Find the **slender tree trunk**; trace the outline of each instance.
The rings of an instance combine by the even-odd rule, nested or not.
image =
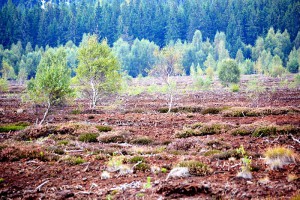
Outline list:
[[[173,100],[173,95],[174,94],[170,93],[169,106],[168,112],[166,113],[170,113],[172,108]]]
[[[49,112],[51,105],[50,100],[48,100],[48,103],[47,108],[42,119],[39,124],[39,125],[43,125],[42,124],[45,120]]]
[[[96,107],[97,95],[97,94],[93,81],[91,80],[92,94],[92,100],[90,108],[92,108],[92,109]]]

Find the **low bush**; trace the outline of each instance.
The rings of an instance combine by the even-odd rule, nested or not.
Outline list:
[[[107,132],[112,131],[112,127],[108,126],[103,126],[99,125],[95,127],[97,128],[99,132]]]
[[[274,126],[264,126],[256,128],[254,132],[252,134],[253,137],[263,137],[267,136],[276,135],[276,127]]]
[[[78,165],[82,164],[86,162],[82,157],[78,156],[68,156],[64,159],[62,160],[71,165]]]
[[[141,156],[135,156],[133,157],[129,159],[128,158],[128,162],[133,164],[136,163],[140,162],[140,161],[144,162],[145,161],[143,157]]]
[[[174,107],[176,108],[172,108],[170,112],[176,113],[180,112],[191,113],[198,113],[202,111],[202,108],[200,107]],[[160,113],[167,113],[169,109],[170,108],[164,107],[157,110]]]
[[[144,136],[131,140],[131,142],[129,143],[140,145],[147,145],[153,143],[153,140],[150,138],[146,136]]]
[[[239,159],[243,157],[244,156],[240,154],[242,153],[240,153],[235,149],[231,150],[230,150],[222,152],[218,154],[216,154],[212,157],[215,159],[226,160],[232,157]]]
[[[232,92],[239,92],[240,89],[238,84],[232,84],[230,89],[231,89]]]
[[[94,133],[84,133],[86,134],[81,134],[78,138],[79,141],[84,142],[90,143],[93,142],[98,142],[97,138],[98,136],[98,134]]]
[[[221,153],[221,151],[219,150],[213,149],[215,150],[209,150],[207,151],[202,155],[206,156],[210,156]]]
[[[206,108],[201,111],[201,114],[205,115],[206,114],[219,114],[221,112],[222,108],[208,107],[210,108]]]
[[[209,166],[199,161],[191,160],[189,161],[184,161],[179,163],[178,166],[179,167],[187,167],[189,172],[191,175],[200,176],[204,176],[211,173],[212,171],[209,167]]]
[[[104,143],[123,143],[128,141],[129,139],[130,141],[129,134],[126,132],[117,132],[113,133],[105,134],[99,136],[98,139],[100,141]]]
[[[223,126],[224,125],[218,124],[205,124],[197,123],[195,124],[194,124],[189,127],[185,128],[181,131],[178,131],[175,135],[175,137],[180,138],[185,138],[195,136],[202,136],[209,135],[220,134],[222,130]]]
[[[150,165],[144,162],[142,162],[140,163],[134,167],[134,170],[137,171],[143,171],[141,172],[149,171],[151,169]]]

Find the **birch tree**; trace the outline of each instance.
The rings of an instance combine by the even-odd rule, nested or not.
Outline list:
[[[70,87],[70,79],[71,81],[70,71],[67,67],[66,58],[66,54],[63,48],[55,49],[49,48],[45,53],[42,58],[40,63],[37,68],[36,78],[30,80],[27,87],[29,96],[32,101],[37,104],[41,104],[46,106],[46,109],[42,118],[39,123],[40,126],[45,120],[51,108],[54,106],[64,102],[68,96],[71,96],[72,90]]]
[[[183,67],[181,64],[182,58],[182,54],[179,49],[177,49],[173,46],[166,46],[166,47],[160,50],[161,51],[156,51],[157,62],[153,69],[150,72],[151,75],[161,78],[162,81],[167,85],[168,101],[168,114],[171,110],[173,102],[173,98],[176,88],[176,83],[172,82],[170,79],[171,76],[180,75],[183,73]]]
[[[118,90],[120,85],[121,78],[118,72],[120,70],[118,61],[112,52],[105,39],[100,44],[96,35],[89,35],[87,39],[82,42],[78,50],[78,56],[79,64],[76,70],[76,80],[79,85],[79,89],[84,96],[90,100],[90,108],[95,108],[98,102],[102,97],[107,95]]]

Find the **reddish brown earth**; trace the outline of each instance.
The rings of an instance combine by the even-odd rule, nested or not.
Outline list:
[[[267,115],[247,117],[225,117],[222,113],[216,114],[207,114],[183,112],[171,113],[158,113],[158,109],[167,106],[165,95],[143,93],[136,96],[130,96],[124,95],[106,99],[94,111],[88,109],[87,102],[80,100],[66,106],[56,107],[50,114],[46,121],[48,125],[60,126],[80,122],[89,126],[100,125],[108,125],[112,127],[114,132],[127,132],[129,138],[134,139],[147,135],[153,142],[147,145],[109,143],[105,144],[101,142],[87,143],[77,141],[77,137],[67,132],[53,133],[47,137],[32,138],[28,141],[17,141],[18,137],[23,131],[0,133],[0,165],[0,176],[3,180],[0,184],[0,199],[153,199],[289,199],[293,196],[299,198],[300,188],[300,170],[299,166],[300,144],[296,140],[300,138],[300,132],[289,134],[275,135],[263,137],[243,136],[233,136],[228,129],[220,134],[183,138],[177,138],[173,135],[185,126],[199,122],[206,123],[225,123],[234,126],[262,123],[281,126],[288,125],[300,128],[300,87],[286,88],[279,87],[279,79],[260,77],[267,90],[258,96],[258,108],[272,109],[285,108],[297,111],[276,115]],[[174,107],[199,107],[203,108],[238,107],[247,107],[253,110],[253,101],[245,89],[248,80],[253,77],[243,77],[240,92],[235,93],[222,89],[218,83],[214,85],[212,90],[204,91],[189,91],[185,93],[181,90],[175,96]],[[0,94],[0,124],[4,125],[9,123],[26,121],[32,124],[28,129],[34,129],[34,124],[37,118],[42,116],[44,108],[32,106],[21,101],[21,96],[25,88],[11,84],[9,92]],[[123,155],[128,158],[138,155],[142,156],[147,164],[167,169],[166,173],[159,172],[155,174],[148,170],[120,176],[116,173],[111,173],[111,179],[101,180],[101,173],[107,169],[107,162],[114,155]],[[220,160],[213,157],[202,155],[209,150],[216,149],[223,151],[239,148],[242,144],[250,156],[251,154],[253,170],[253,179],[243,179],[236,176],[241,167],[241,161],[237,159],[230,159]],[[166,180],[169,171],[179,162],[184,160],[198,160],[206,164],[212,169],[211,173],[205,176],[194,176]],[[287,164],[282,169],[272,170],[264,163],[264,153],[268,147],[282,146],[292,149],[298,157],[295,163]],[[59,158],[57,159],[33,159],[26,157],[19,160],[4,159],[6,147],[11,145],[19,148],[23,145],[26,151],[31,148]],[[58,156],[46,149],[50,146],[58,146],[58,141],[64,138],[70,139],[70,145],[63,146],[64,154]],[[79,155],[86,161],[78,165],[72,165],[62,159],[65,155]],[[192,82],[186,78],[181,78],[177,80],[181,89],[186,87]],[[144,188],[147,177],[151,177],[151,188]],[[152,80],[142,81],[138,84],[150,84]],[[76,109],[81,110],[81,114],[72,114]],[[209,147],[208,142],[216,141],[215,145]],[[266,177],[270,178],[266,184],[261,181]],[[292,180],[287,180],[290,175],[297,177]],[[21,113],[16,109],[24,109]]]

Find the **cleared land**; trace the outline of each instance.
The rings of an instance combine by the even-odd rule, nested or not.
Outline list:
[[[203,199],[289,199],[293,196],[299,198],[300,174],[299,160],[300,150],[300,85],[293,85],[293,76],[286,77],[285,81],[275,78],[244,76],[241,81],[240,91],[235,93],[222,88],[216,80],[209,90],[199,90],[191,89],[192,81],[187,77],[175,78],[178,88],[175,93],[174,105],[171,113],[165,113],[167,105],[167,95],[158,92],[162,84],[159,80],[143,79],[136,79],[129,85],[131,93],[107,98],[94,110],[89,109],[86,101],[78,100],[73,104],[54,108],[47,120],[47,125],[40,127],[34,126],[37,116],[42,117],[43,108],[22,103],[21,98],[25,88],[11,84],[9,92],[0,94],[0,199],[36,199],[40,198],[51,199],[96,199],[157,199],[161,197],[165,199],[182,198]],[[266,154],[268,148],[279,147],[286,147],[292,152],[285,152],[291,160],[277,159],[272,164],[272,154]],[[256,77],[263,90],[259,92],[249,91],[249,81]],[[250,166],[251,180],[236,176],[246,166]],[[179,178],[169,172],[176,167],[188,167],[188,172],[179,174]],[[241,161],[245,157],[252,162],[247,165]],[[154,82],[158,87],[153,87]],[[277,165],[280,160],[282,165]]]

